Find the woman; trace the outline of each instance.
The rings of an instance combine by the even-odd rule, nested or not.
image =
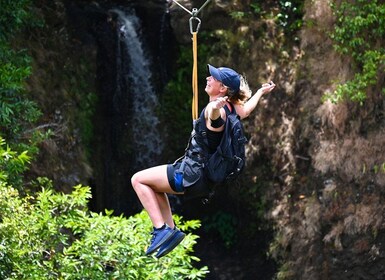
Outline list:
[[[186,235],[175,226],[167,194],[184,194],[183,190],[181,191],[177,188],[174,180],[176,172],[180,166],[180,163],[162,165],[143,170],[133,175],[131,182],[134,189],[143,206],[148,213],[154,228],[151,241],[146,253],[148,255],[154,252],[159,248],[156,257],[160,258],[175,248],[183,239]],[[207,82],[205,90],[209,97],[209,102],[205,109],[205,117],[209,150],[214,150],[219,145],[223,132],[226,119],[226,113],[223,107],[227,105],[231,111],[230,101],[234,106],[241,119],[246,118],[255,109],[261,96],[272,91],[276,85],[272,82],[264,84],[250,99],[251,92],[245,79],[235,71],[229,68],[223,67],[218,68],[208,65],[208,69],[210,76],[206,78]],[[194,186],[188,188],[193,190]]]

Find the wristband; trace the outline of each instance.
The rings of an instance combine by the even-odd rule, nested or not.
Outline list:
[[[210,117],[210,122],[212,127],[214,128],[218,128],[225,124],[225,121],[220,117],[216,118],[218,119],[212,120]]]

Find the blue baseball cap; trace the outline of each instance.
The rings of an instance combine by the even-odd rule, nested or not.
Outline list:
[[[237,93],[240,89],[240,76],[237,72],[232,69],[224,67],[222,67],[216,68],[209,64],[208,65],[208,70],[211,76],[215,78],[217,80],[223,83],[224,85],[232,90]]]

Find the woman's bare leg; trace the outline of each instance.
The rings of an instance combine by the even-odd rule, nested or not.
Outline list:
[[[174,228],[175,225],[172,217],[172,213],[170,205],[167,194],[165,193],[156,193],[157,195],[159,205],[161,210],[162,216],[167,225],[168,225],[172,228]]]
[[[154,227],[159,228],[166,222],[172,229],[174,226],[171,210],[166,193],[175,193],[170,187],[167,176],[167,165],[162,165],[139,171],[138,173],[134,174],[131,180],[132,185],[142,204],[148,213]]]

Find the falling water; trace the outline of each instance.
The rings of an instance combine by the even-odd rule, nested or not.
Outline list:
[[[120,67],[127,67],[128,78],[129,87],[126,88],[127,94],[131,95],[132,116],[130,125],[132,134],[133,144],[136,154],[134,161],[135,168],[140,168],[147,167],[154,164],[154,160],[159,156],[163,149],[163,144],[158,130],[159,120],[156,113],[159,104],[156,93],[152,85],[152,78],[150,60],[144,50],[139,30],[140,26],[140,20],[133,12],[125,13],[119,10],[113,10],[118,16],[118,22],[121,24],[120,29],[120,34],[121,40],[124,45],[121,51],[129,57],[129,63]]]

